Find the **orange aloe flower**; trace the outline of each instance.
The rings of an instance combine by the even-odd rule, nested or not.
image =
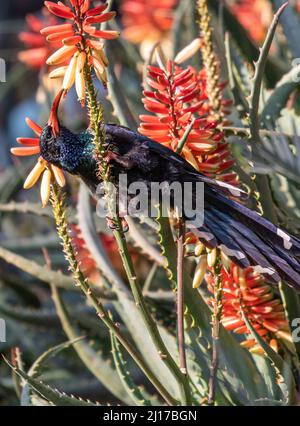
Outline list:
[[[106,68],[108,65],[108,60],[103,50],[104,44],[98,39],[104,39],[111,40],[116,38],[120,35],[117,31],[103,30],[97,29],[94,25],[106,22],[114,18],[116,13],[114,12],[105,12],[108,6],[107,3],[91,8],[91,0],[69,0],[69,7],[60,2],[56,3],[46,0],[45,5],[50,12],[56,16],[71,21],[59,25],[49,26],[41,30],[41,33],[49,43],[59,43],[60,48],[53,53],[47,60],[47,64],[54,66],[60,65],[60,67],[54,70],[50,75],[51,78],[63,77],[63,88],[66,92],[75,84],[79,100],[83,105],[86,93],[85,88],[84,68],[87,63],[94,69],[96,75],[103,84],[107,84],[107,77]],[[62,66],[67,61],[68,66]]]
[[[285,314],[281,300],[274,293],[271,286],[265,282],[261,275],[258,274],[250,267],[242,271],[237,265],[231,265],[229,272],[223,266],[221,274],[223,292],[222,305],[223,303],[222,322],[225,328],[238,334],[245,334],[249,336],[250,332],[244,320],[245,315],[257,333],[267,341],[274,350],[278,351],[278,343],[277,339],[291,340],[288,323]],[[242,347],[249,348],[252,352],[261,353],[261,350],[254,339],[250,338],[241,343]],[[214,285],[214,275],[209,271],[206,276],[206,281],[208,285],[208,289],[213,293]]]
[[[40,191],[41,195],[42,206],[45,207],[48,203],[50,197],[51,183],[54,179],[61,188],[65,185],[65,178],[61,169],[48,163],[40,156],[39,156],[36,164],[28,176],[24,183],[24,189],[31,189],[38,181],[41,177],[41,187]],[[37,137],[29,138],[18,138],[17,141],[23,147],[16,147],[11,149],[11,154],[22,157],[40,154],[40,138],[43,128],[29,118],[26,118],[26,123],[33,131]],[[63,91],[60,91],[55,100],[51,112],[48,124],[52,126],[54,132],[58,132],[58,127],[57,110]]]
[[[45,66],[45,63],[47,59],[55,49],[59,47],[59,43],[56,43],[51,46],[47,43],[44,37],[39,33],[45,25],[49,26],[49,25],[53,26],[59,23],[58,19],[50,14],[46,8],[43,8],[39,16],[32,14],[27,15],[26,19],[28,30],[24,31],[19,34],[19,39],[26,45],[27,49],[19,52],[18,59],[30,67],[39,69]]]
[[[141,45],[141,51],[143,56],[146,56],[149,51],[156,43],[160,43],[163,46],[169,43],[170,32],[173,24],[174,14],[174,9],[177,3],[177,0],[122,0],[121,4],[122,18],[124,29],[123,35],[129,42]]]
[[[229,7],[231,11],[236,17],[241,24],[248,32],[251,37],[255,42],[260,43],[264,40],[269,26],[272,20],[272,8],[270,2],[266,0],[239,0],[235,1],[228,1]]]
[[[182,68],[169,61],[165,68],[149,66],[147,83],[151,90],[144,90],[144,107],[152,115],[141,115],[139,132],[176,151],[190,125],[191,130],[186,139],[182,154],[195,168],[205,175],[225,182],[238,187],[238,177],[232,169],[235,163],[231,155],[229,144],[225,141],[223,133],[216,128],[217,123],[211,120],[211,111],[208,101],[205,69],[197,73],[192,67]],[[222,272],[222,278],[224,290],[223,313],[223,320],[226,328],[233,327],[237,332],[250,334],[241,317],[241,311],[242,305],[251,322],[259,332],[276,350],[276,340],[273,336],[289,337],[287,323],[281,302],[273,294],[270,287],[261,276],[256,273],[250,268],[243,272],[229,261],[222,252],[222,263],[229,267],[228,273],[223,265]],[[187,233],[186,243],[193,245],[195,255],[198,259],[193,281],[193,287],[197,288],[202,282],[205,276],[209,285],[210,290],[213,290],[214,278],[212,272],[207,273],[215,263],[218,251],[214,250],[204,253],[205,248],[192,233]],[[229,101],[223,100],[222,105],[224,116],[228,113]],[[257,350],[255,342],[248,340],[242,345]]]

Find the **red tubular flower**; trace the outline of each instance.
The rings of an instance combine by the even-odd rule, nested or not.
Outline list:
[[[84,68],[87,63],[93,67],[98,78],[105,84],[107,83],[107,77],[106,68],[109,63],[103,49],[104,44],[99,42],[99,38],[110,40],[117,38],[120,34],[116,31],[100,30],[92,25],[109,21],[115,17],[115,12],[105,12],[108,6],[107,3],[91,8],[91,0],[69,0],[69,7],[60,2],[56,3],[46,0],[45,5],[50,12],[56,16],[68,20],[72,22],[53,26],[49,26],[41,30],[41,34],[44,35],[49,43],[59,43],[60,48],[53,53],[47,60],[47,65],[62,65],[66,60],[69,66],[56,69],[50,74],[50,78],[64,77],[63,88],[66,92],[75,84],[79,100],[83,105],[85,98],[85,89]]]
[[[260,43],[264,40],[269,26],[272,19],[272,9],[270,3],[266,0],[238,0],[233,3],[229,3],[230,10],[249,33],[251,37],[255,42]]]
[[[141,124],[139,129],[141,133],[174,150],[177,149],[188,127],[192,124],[192,129],[188,136],[182,152],[183,156],[198,170],[210,177],[217,178],[231,184],[237,185],[237,176],[230,170],[234,164],[228,144],[224,141],[223,133],[216,129],[217,124],[210,119],[210,110],[208,104],[205,75],[202,70],[199,74],[191,67],[184,69],[175,65],[171,60],[164,69],[152,66],[148,66],[148,78],[147,82],[151,89],[143,91],[145,96],[143,100],[145,108],[153,115],[140,115]]]
[[[223,133],[216,129],[216,123],[211,120],[211,113],[207,94],[205,69],[198,73],[191,67],[184,69],[169,61],[165,69],[151,66],[148,67],[148,78],[147,82],[151,89],[143,91],[145,96],[143,100],[145,108],[152,115],[141,115],[140,132],[175,151],[182,140],[187,128],[193,123],[192,127],[183,149],[182,154],[197,170],[210,177],[222,180],[233,185],[238,185],[238,179],[232,168],[235,162],[231,155],[229,144],[224,140]],[[241,333],[249,334],[241,313],[242,306],[253,326],[276,350],[276,337],[288,337],[288,329],[282,305],[279,299],[275,298],[270,287],[261,276],[255,274],[251,268],[242,273],[235,265],[231,265],[228,274],[225,268],[222,269],[222,278],[224,290],[223,311],[223,319],[225,327]],[[186,242],[195,245],[195,254],[199,259],[193,282],[195,288],[201,284],[207,270],[216,256],[216,250],[202,255],[204,248],[197,240],[193,234],[188,234]],[[210,290],[213,290],[214,276],[209,272],[207,279]],[[248,339],[243,345],[257,350],[256,343]],[[222,102],[224,115],[226,115],[229,102],[225,100]]]
[[[91,254],[81,233],[80,227],[76,225],[72,225],[71,228],[72,243],[74,248],[76,252],[76,256],[77,260],[80,264],[80,268],[86,278],[88,278],[93,284],[97,284],[101,278],[101,275],[98,268],[96,263]],[[124,270],[121,258],[119,256],[115,256],[117,249],[117,245],[114,237],[103,233],[99,233],[98,235],[116,271],[122,276],[124,275]],[[136,250],[131,246],[129,246],[129,250],[132,258],[135,263],[140,263],[140,258],[138,262],[138,254]]]
[[[125,29],[123,35],[129,42],[136,44],[141,44],[141,49],[144,53],[148,47],[151,47],[158,42],[162,45],[168,38],[173,24],[174,14],[174,8],[177,4],[177,0],[122,0],[121,5],[122,17],[122,21]]]
[[[271,286],[267,284],[261,276],[253,271],[251,267],[243,270],[232,264],[229,273],[223,267],[221,274],[223,293],[223,297],[222,301],[223,305],[222,322],[225,328],[238,334],[251,334],[243,318],[243,312],[259,335],[262,337],[276,350],[278,345],[276,339],[281,338],[291,340],[288,323],[286,319],[284,309],[280,299],[275,296]],[[261,353],[254,339],[249,339],[242,342],[241,346],[249,348],[252,352]],[[206,280],[208,284],[208,288],[213,294],[214,282],[214,275],[209,271],[206,276]]]
[[[49,13],[46,8],[43,8],[41,16],[37,16],[32,14],[27,15],[26,19],[28,30],[20,33],[19,38],[22,42],[26,45],[27,49],[18,53],[18,59],[30,67],[39,69],[45,66],[45,63],[48,57],[55,49],[59,47],[58,43],[54,44],[50,47],[48,43],[47,44],[44,38],[40,33],[41,29],[46,25],[54,26],[59,22],[58,19],[51,15]]]

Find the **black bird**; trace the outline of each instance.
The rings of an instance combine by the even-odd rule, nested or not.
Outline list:
[[[277,283],[282,279],[300,291],[300,240],[290,235],[256,213],[232,199],[233,195],[243,197],[243,192],[233,187],[206,177],[197,171],[183,158],[169,149],[150,139],[140,134],[122,126],[109,124],[105,126],[108,154],[106,158],[111,167],[111,176],[113,184],[118,185],[118,177],[121,173],[125,173],[129,184],[133,182],[145,182],[148,186],[153,182],[179,182],[183,184],[187,182],[204,182],[204,224],[198,231],[199,240],[211,249],[219,246],[232,261],[242,268],[253,266],[256,271],[263,274],[273,283]],[[99,184],[98,165],[93,153],[93,133],[89,130],[76,135],[64,127],[60,126],[58,132],[49,125],[44,128],[40,139],[41,155],[45,160],[82,179],[94,194]]]

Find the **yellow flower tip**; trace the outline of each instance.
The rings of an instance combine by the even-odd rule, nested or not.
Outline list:
[[[53,165],[51,165],[51,168],[54,175],[54,177],[57,183],[60,187],[64,187],[66,183],[65,177],[62,170],[59,168]]]
[[[43,174],[41,185],[41,192],[40,190],[41,195],[42,207],[45,208],[49,201],[51,188],[51,184],[52,174],[50,170],[48,169],[47,168]]]
[[[207,263],[207,256],[205,255],[201,255],[199,259],[199,261],[196,268],[193,280],[193,288],[195,289],[199,287],[202,284],[205,274],[206,273],[208,264]]]
[[[198,242],[195,248],[195,256],[198,257],[201,255],[205,248],[204,243],[203,245],[200,241],[199,244]]]
[[[271,339],[269,343],[270,347],[277,353],[278,353],[278,343],[276,339]]]
[[[263,356],[265,355],[265,352],[264,351],[260,346],[256,345],[254,347],[250,348],[250,352],[256,355]]]
[[[279,338],[284,340],[289,343],[293,343],[293,341],[291,333],[287,331],[279,330],[276,332],[276,336],[279,337]]]
[[[217,250],[216,248],[208,252],[207,258],[207,262],[209,267],[213,267],[216,263],[217,259]]]
[[[39,179],[46,166],[45,165],[44,161],[40,160],[39,160],[26,179],[23,186],[24,189],[29,189],[33,187]]]
[[[77,64],[78,56],[78,54],[75,54],[72,58],[69,64],[65,73],[63,83],[63,87],[62,85],[63,90],[67,91],[72,87],[75,82],[75,76]]]
[[[201,40],[200,38],[196,38],[188,45],[179,52],[176,56],[174,60],[177,64],[181,64],[189,59],[200,49],[201,45]]]
[[[68,67],[66,66],[62,66],[50,72],[49,77],[51,79],[63,78],[65,75],[66,71]]]
[[[83,70],[86,60],[86,56],[85,52],[81,52],[78,59],[76,68],[75,79],[75,85],[78,98],[82,106],[84,106],[85,102],[86,93],[85,78]]]
[[[77,68],[79,72],[83,72],[84,67],[86,63],[87,55],[85,51],[84,51],[80,52],[80,53],[78,57],[77,64]]]
[[[78,50],[76,46],[63,46],[55,52],[47,59],[46,63],[51,66],[56,65],[62,64],[63,63],[73,55]]]

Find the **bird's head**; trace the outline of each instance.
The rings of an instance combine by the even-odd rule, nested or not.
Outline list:
[[[59,105],[63,92],[64,91],[60,91],[55,100],[51,111],[48,123],[43,129],[40,138],[40,146],[41,156],[48,162],[70,173],[74,173],[80,162],[82,157],[84,146],[80,140],[80,136],[73,133],[66,128],[60,125],[57,114]]]

